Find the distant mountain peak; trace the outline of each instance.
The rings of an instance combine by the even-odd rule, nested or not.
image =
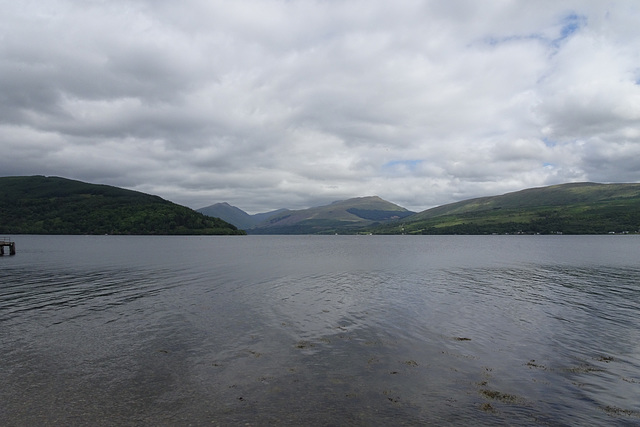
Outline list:
[[[347,232],[378,222],[384,222],[396,220],[414,213],[376,196],[366,196],[336,201],[329,204],[300,210],[288,210],[276,215],[259,224],[247,232],[255,234],[309,234]]]
[[[241,209],[226,202],[221,202],[208,206],[196,210],[205,215],[220,218],[229,223],[243,230],[249,229],[253,227],[271,216],[281,212],[282,209],[276,211],[251,215]]]

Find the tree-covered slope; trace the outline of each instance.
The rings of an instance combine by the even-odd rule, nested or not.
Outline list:
[[[208,217],[183,206],[178,205],[156,196],[110,186],[92,184],[56,177],[32,176],[28,177],[0,177],[0,234],[7,234],[213,234],[245,234],[234,226],[217,218]]]
[[[394,224],[379,227],[373,231],[377,233],[405,234],[479,234],[502,233],[528,233],[601,234],[613,232],[637,232],[640,228],[640,184],[617,184],[572,183],[539,188],[528,189],[499,196],[476,198],[446,205],[423,211]]]

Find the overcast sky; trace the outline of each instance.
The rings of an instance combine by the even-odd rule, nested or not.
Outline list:
[[[224,200],[253,214],[279,208],[303,208],[345,198],[375,195],[415,211],[472,197],[501,194],[530,187],[577,181],[640,182],[640,1],[604,0],[423,0],[88,0],[82,1],[0,0],[0,175],[53,175],[147,192],[196,209]]]

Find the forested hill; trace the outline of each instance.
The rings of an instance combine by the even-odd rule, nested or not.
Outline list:
[[[57,177],[31,176],[27,177],[0,177],[0,234],[122,234],[145,235],[218,235],[246,234],[234,226],[218,218],[209,217],[156,196],[111,186],[93,184]]]
[[[441,206],[418,213],[395,223],[381,226],[371,231],[375,233],[390,234],[486,234],[499,233],[582,234],[637,233],[640,229],[640,183],[603,184],[586,182],[584,183],[572,183],[529,189],[497,196],[477,198]]]

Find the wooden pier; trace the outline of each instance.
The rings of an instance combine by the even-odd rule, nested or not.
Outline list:
[[[5,246],[9,248],[9,255],[15,255],[16,252],[15,247],[15,242],[10,241],[10,238],[4,237],[0,237],[0,256],[2,256],[5,254],[4,250]]]

